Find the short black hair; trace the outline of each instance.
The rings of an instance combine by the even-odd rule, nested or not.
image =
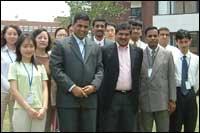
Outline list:
[[[181,29],[179,30],[178,30],[175,36],[176,41],[177,40],[186,38],[190,40],[191,39],[191,35],[190,35],[189,31]]]
[[[39,29],[34,30],[32,34],[33,40],[33,42],[36,46],[37,49],[36,37],[42,32],[45,31],[47,33],[48,37],[48,45],[45,50],[47,54],[47,52],[51,49],[51,43],[52,43],[50,35],[47,31],[47,30],[43,28],[39,28]]]
[[[105,28],[107,25],[107,23],[105,19],[103,18],[102,18],[98,17],[100,18],[95,18],[92,23],[93,28],[95,24],[95,22],[100,21],[105,23]]]
[[[129,30],[131,33],[130,28],[130,24],[126,22],[121,23],[117,24],[116,29],[116,34],[121,30]]]
[[[168,28],[166,27],[160,27],[158,30],[160,34],[160,31],[164,30],[170,32]]]
[[[154,29],[158,31],[158,35],[159,33],[158,28],[154,26],[150,26],[146,28],[145,32],[145,36],[146,36],[148,31],[150,30],[154,30]]]
[[[142,28],[143,24],[142,21],[138,20],[131,19],[127,22],[132,26],[138,26]]]
[[[74,16],[73,23],[74,25],[78,20],[82,20],[89,21],[90,24],[90,19],[88,15],[86,13],[80,12],[82,13],[78,13]]]
[[[67,26],[67,30],[69,30],[69,28],[73,25],[71,23]]]

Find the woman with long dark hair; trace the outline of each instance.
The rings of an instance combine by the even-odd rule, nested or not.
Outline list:
[[[13,131],[12,120],[13,109],[13,105],[14,101],[13,101],[9,91],[10,87],[7,76],[8,76],[8,72],[9,64],[15,61],[16,57],[15,48],[16,50],[16,45],[15,45],[18,38],[21,33],[21,31],[17,26],[13,25],[7,25],[9,26],[5,26],[1,33],[1,132],[3,128],[3,122],[5,114],[8,105],[10,127],[9,127],[11,132]]]

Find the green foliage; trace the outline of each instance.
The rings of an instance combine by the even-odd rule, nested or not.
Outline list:
[[[117,17],[121,14],[125,12],[126,12],[127,8],[126,10],[122,5],[117,2],[113,1],[66,1],[66,2],[70,7],[70,19],[72,23],[73,17],[74,15],[79,12],[84,12],[88,14],[91,20],[92,20],[97,17],[102,17],[109,21],[111,21]]]

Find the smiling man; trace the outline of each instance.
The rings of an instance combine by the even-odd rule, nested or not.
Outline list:
[[[99,107],[102,113],[100,119],[102,119],[101,128],[102,126],[102,131],[108,132],[115,132],[119,131],[124,132],[129,132],[133,131],[134,127],[135,117],[137,111],[138,105],[138,92],[139,88],[140,72],[142,61],[143,56],[142,55],[142,49],[129,45],[130,33],[131,35],[130,26],[128,23],[122,23],[117,25],[116,30],[116,43],[103,47],[102,52],[103,57],[104,73],[104,77],[101,89],[100,90]]]
[[[102,59],[101,48],[87,37],[90,20],[87,14],[81,13],[75,15],[73,25],[73,34],[69,37],[62,40],[57,40],[55,47],[52,51],[50,61],[50,67],[54,78],[58,85],[57,96],[56,104],[58,108],[58,114],[60,127],[60,131],[65,132],[96,132],[96,118],[97,100],[97,96],[96,92],[99,88],[103,77],[103,72]]]

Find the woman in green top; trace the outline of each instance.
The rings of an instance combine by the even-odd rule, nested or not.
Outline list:
[[[8,79],[10,83],[11,88],[11,92],[15,100],[13,119],[13,124],[14,132],[43,132],[45,128],[46,115],[46,111],[48,106],[48,95],[47,82],[48,78],[45,69],[43,65],[37,65],[35,62],[34,58],[34,54],[36,46],[34,45],[33,40],[29,34],[21,34],[16,44],[16,56],[17,54],[16,62],[12,63],[9,68]]]

